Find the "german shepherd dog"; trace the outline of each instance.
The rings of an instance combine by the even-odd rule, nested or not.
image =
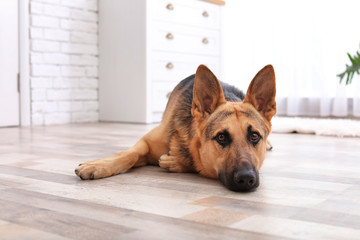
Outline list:
[[[74,172],[82,179],[98,179],[122,173],[133,167],[140,167],[148,164],[157,165],[171,172],[196,172],[208,178],[219,179],[229,189],[235,191],[247,191],[255,189],[259,186],[259,176],[258,172],[263,163],[267,147],[267,139],[271,129],[271,120],[276,112],[276,106],[275,97],[276,93],[274,68],[270,65],[266,66],[256,74],[249,86],[246,95],[235,88],[219,81],[213,73],[204,65],[200,65],[195,74],[185,79],[178,84],[170,95],[168,102],[161,124],[152,130],[143,137],[132,147],[111,157],[90,161],[80,164]]]

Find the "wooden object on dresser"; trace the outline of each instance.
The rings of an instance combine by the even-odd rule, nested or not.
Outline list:
[[[100,65],[99,69],[100,83],[99,92],[100,110],[100,121],[146,123],[160,122],[167,102],[167,96],[179,81],[194,73],[199,64],[204,64],[211,68],[215,74],[220,75],[220,39],[221,1],[216,1],[220,4],[214,4],[207,1],[189,0],[140,0],[124,1],[103,0],[99,2],[99,33]]]

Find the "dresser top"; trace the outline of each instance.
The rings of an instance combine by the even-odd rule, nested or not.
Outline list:
[[[204,1],[216,4],[221,5],[225,5],[225,1],[221,0],[201,0]]]

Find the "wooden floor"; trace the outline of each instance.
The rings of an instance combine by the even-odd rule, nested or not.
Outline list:
[[[153,126],[145,125],[102,124],[76,124],[60,126],[25,128],[8,128],[0,129],[0,239],[163,239],[217,239],[360,239],[360,138],[342,138],[320,137],[312,135],[290,135],[272,134],[271,139],[275,149],[267,155],[261,174],[261,183],[257,191],[250,193],[237,193],[227,190],[218,181],[206,179],[194,174],[182,174],[168,173],[158,167],[145,167],[132,170],[124,174],[105,179],[92,181],[81,181],[74,173],[75,167],[81,162],[111,155],[130,146]]]

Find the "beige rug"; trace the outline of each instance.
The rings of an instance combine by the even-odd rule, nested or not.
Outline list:
[[[274,117],[272,121],[272,132],[277,133],[290,133],[295,132],[300,133],[321,135],[326,136],[349,137],[360,137],[360,120],[340,119],[324,119],[310,118]]]

